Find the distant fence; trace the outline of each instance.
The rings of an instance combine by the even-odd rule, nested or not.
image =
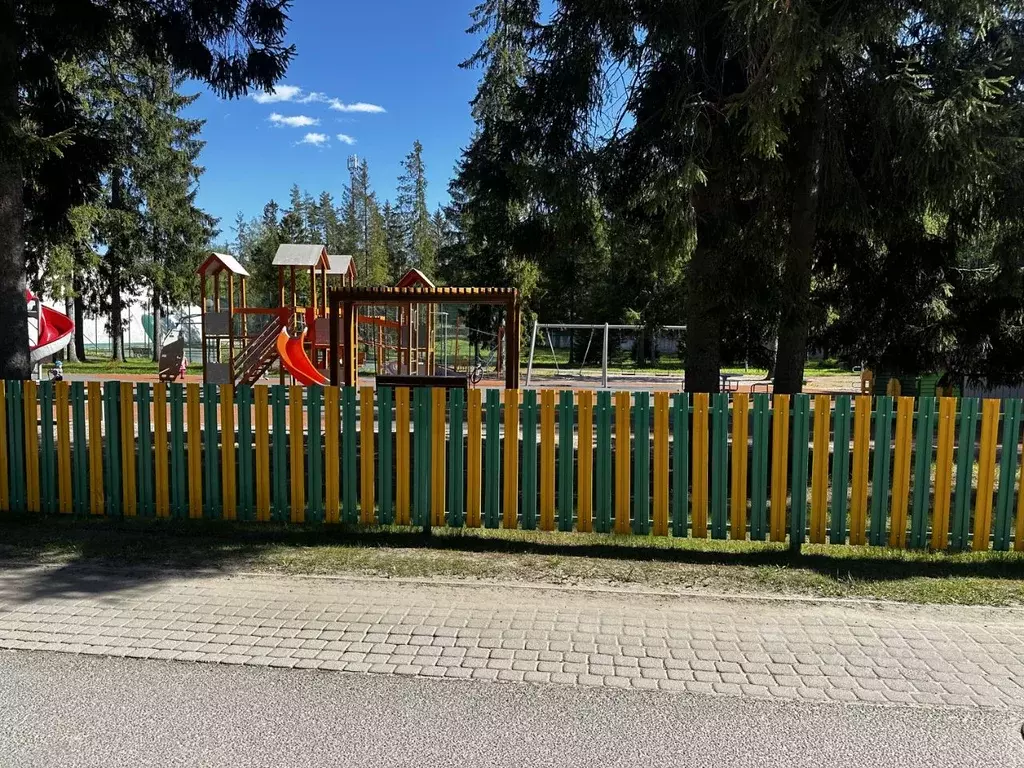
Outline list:
[[[1020,495],[1019,449],[1024,401],[722,394],[704,395],[634,392],[362,389],[158,384],[0,382],[0,510],[109,516],[535,529],[805,542],[941,549],[1024,550],[1024,496]]]

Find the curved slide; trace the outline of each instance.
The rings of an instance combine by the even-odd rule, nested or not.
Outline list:
[[[30,359],[32,364],[36,365],[46,358],[64,349],[72,339],[74,328],[74,322],[68,316],[55,310],[42,305],[31,292],[26,291],[26,302],[38,301],[39,305],[38,331],[36,344],[30,347]]]
[[[298,337],[291,337],[286,328],[282,330],[277,339],[277,351],[286,370],[300,383],[307,386],[314,385],[329,385],[329,380],[315,368],[304,350],[305,329]]]

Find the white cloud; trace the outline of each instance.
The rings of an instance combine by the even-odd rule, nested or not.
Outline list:
[[[318,119],[304,115],[286,116],[273,112],[268,119],[270,122],[280,126],[297,127],[308,127],[320,124]]]
[[[277,85],[273,92],[260,92],[253,94],[253,99],[258,103],[263,104],[292,101],[299,97],[302,93],[302,89],[298,86],[286,85]]]
[[[328,101],[332,110],[348,113],[364,113],[377,114],[387,112],[384,108],[378,105],[364,102],[357,102],[349,104],[344,103],[335,98]]]
[[[316,146],[322,146],[328,142],[329,138],[326,134],[313,132],[305,134],[300,144],[308,144]]]
[[[302,104],[313,103],[321,103],[329,101],[328,97],[323,92],[311,92],[297,99],[297,102]]]
[[[336,135],[337,140],[346,144],[351,145],[356,143],[356,139],[348,134],[340,133]]]

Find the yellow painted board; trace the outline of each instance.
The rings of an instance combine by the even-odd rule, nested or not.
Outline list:
[[[478,389],[471,389],[468,394],[467,426],[466,505],[466,527],[481,527],[481,490],[482,476],[481,472],[482,438],[482,392]]]
[[[631,418],[632,393],[628,392],[617,392],[615,396],[615,475],[616,479],[614,532],[618,534],[629,534],[631,530],[630,520],[631,512]]]
[[[224,520],[237,520],[237,506],[235,424],[234,390],[232,385],[227,384],[220,387],[221,425],[222,498],[222,512]]]
[[[188,383],[186,387],[187,435],[188,452],[187,464],[189,495],[189,517],[193,519],[201,519],[203,512],[202,485],[202,414],[200,405],[201,397],[201,391],[199,383]]]
[[[160,382],[153,385],[153,413],[154,475],[154,485],[155,513],[158,518],[166,518],[170,516],[169,465],[168,418],[167,403],[167,384]]]
[[[982,401],[981,432],[978,461],[978,480],[974,516],[974,527],[972,545],[974,551],[989,550],[991,541],[993,497],[995,478],[995,459],[1001,401],[996,399],[986,399]]]
[[[119,387],[120,411],[121,415],[120,424],[122,488],[123,509],[125,517],[136,517],[138,509],[136,459],[134,385],[130,382],[122,382]]]
[[[913,397],[899,397],[897,403],[895,449],[891,501],[889,547],[906,548],[907,515],[909,502],[909,485],[910,481],[914,401]]]
[[[396,425],[395,445],[396,455],[396,512],[395,521],[396,525],[410,525],[410,513],[411,509],[410,486],[411,463],[410,458],[410,392],[408,388],[401,387],[395,389],[395,403]]]
[[[653,502],[653,535],[658,536],[668,536],[669,503],[669,396],[667,392],[655,392],[654,397],[654,413]]]
[[[375,453],[374,426],[375,419],[374,410],[374,387],[364,386],[359,391],[360,417],[360,522],[365,525],[373,525],[376,521],[375,479],[374,464]]]
[[[87,448],[88,452],[90,503],[90,515],[104,515],[103,465],[102,458],[102,395],[100,382],[87,382],[88,438]]]
[[[770,521],[770,539],[774,542],[786,541],[786,527],[788,486],[790,399],[789,395],[775,395],[774,400],[772,420],[772,479]]]
[[[73,512],[72,503],[71,442],[70,437],[71,422],[69,408],[69,398],[70,384],[65,381],[56,383],[55,389],[56,401],[57,464],[58,486],[58,509],[60,514],[69,514]]]
[[[329,386],[324,388],[325,434],[324,444],[325,450],[325,522],[330,523],[338,523],[340,518],[340,449],[339,443],[340,429],[340,389],[335,386]]]
[[[931,542],[932,549],[939,550],[947,548],[949,532],[954,440],[957,399],[951,397],[939,398],[938,429]]]
[[[23,396],[23,413],[26,491],[26,500],[27,512],[41,512],[41,499],[39,453],[38,408],[38,386],[36,382],[29,380],[24,383]]]
[[[10,487],[9,452],[7,432],[6,404],[6,389],[4,381],[0,380],[0,511],[10,511]]]
[[[851,497],[850,502],[850,529],[849,540],[851,545],[864,545],[866,541],[870,428],[872,401],[871,396],[858,396],[855,401],[853,443]]]
[[[519,398],[520,394],[518,390],[504,390],[504,483],[503,528],[514,529],[518,526],[519,480]]]
[[[270,504],[269,419],[269,392],[266,386],[254,386],[254,416],[256,484],[256,513],[257,521],[264,522],[269,521],[271,513]]]
[[[810,541],[816,544],[824,544],[826,540],[828,497],[828,480],[831,404],[830,395],[817,395],[814,400],[813,457],[812,462],[811,495]]]
[[[289,441],[290,459],[290,522],[302,524],[305,520],[305,495],[303,386],[293,385],[288,388]]]
[[[692,443],[692,481],[691,504],[692,536],[696,538],[706,538],[708,534],[708,481],[709,445],[708,431],[709,427],[709,395],[705,393],[694,393],[693,398]]]
[[[431,521],[433,526],[445,526],[446,495],[445,489],[446,465],[445,445],[446,435],[446,401],[447,391],[442,388],[435,388],[432,392],[431,469],[432,480],[431,485]]]
[[[591,532],[593,528],[593,417],[594,392],[582,389],[578,394],[578,432],[579,436],[578,451],[578,518],[577,527],[580,532]]]
[[[730,516],[730,535],[733,540],[742,540],[746,539],[747,523],[747,499],[749,412],[749,395],[745,393],[737,393],[733,395],[732,410],[732,466]]]
[[[540,529],[546,531],[552,531],[555,527],[554,519],[555,509],[555,483],[554,479],[555,461],[555,390],[543,390],[541,394],[541,433],[540,456]]]

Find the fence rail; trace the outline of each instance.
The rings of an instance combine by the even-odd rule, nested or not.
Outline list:
[[[1019,457],[1024,401],[723,394],[689,396],[682,393],[393,389],[140,384],[0,382],[0,511],[110,516],[536,529],[723,539],[742,539],[941,549],[1024,550],[1024,504]]]

